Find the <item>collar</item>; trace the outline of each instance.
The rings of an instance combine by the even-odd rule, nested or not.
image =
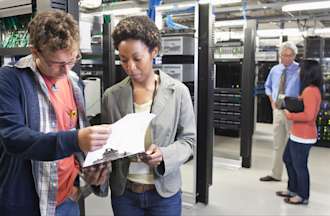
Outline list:
[[[13,65],[17,68],[22,68],[20,69],[29,68],[34,72],[37,72],[37,68],[34,60],[32,54],[29,55],[21,58]]]

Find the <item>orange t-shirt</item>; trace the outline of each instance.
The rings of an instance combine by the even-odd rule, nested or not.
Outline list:
[[[47,86],[50,98],[51,103],[55,111],[57,122],[57,129],[60,131],[64,131],[76,128],[77,122],[77,109],[74,98],[73,93],[72,87],[67,77],[62,78],[58,80],[53,80],[49,78],[44,76],[44,79]],[[58,190],[56,195],[56,199],[57,205],[61,204],[72,192],[74,182],[78,174],[79,169],[79,165],[76,163],[73,155],[65,158],[57,161],[58,169]]]

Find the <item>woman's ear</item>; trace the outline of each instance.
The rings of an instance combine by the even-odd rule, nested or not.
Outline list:
[[[157,56],[159,49],[160,48],[157,47],[153,48],[153,49],[151,53],[153,59]]]

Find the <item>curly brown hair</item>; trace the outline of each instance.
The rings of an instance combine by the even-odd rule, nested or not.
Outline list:
[[[161,40],[160,33],[157,27],[154,22],[150,20],[147,16],[131,16],[121,20],[116,26],[112,34],[113,42],[114,40],[114,45],[117,50],[119,45],[122,41],[130,39],[142,41],[149,49],[150,53],[156,46],[159,50],[161,47]]]
[[[38,50],[45,50],[53,52],[63,49],[74,49],[79,48],[79,29],[78,24],[73,17],[69,14],[65,12],[59,11],[48,11],[42,12],[38,14],[31,20],[29,24],[28,29],[30,40],[30,45]]]

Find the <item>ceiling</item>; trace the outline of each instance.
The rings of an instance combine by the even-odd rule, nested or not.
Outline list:
[[[258,24],[258,28],[273,28],[274,25],[280,28],[291,28],[289,27],[297,28],[319,28],[330,27],[330,9],[289,12],[282,12],[282,6],[287,4],[294,3],[314,2],[317,0],[245,0],[241,0],[246,3],[240,3],[225,5],[215,6],[214,11],[216,17],[216,21],[225,20],[242,19],[244,12],[247,19],[256,19]],[[121,1],[114,3],[103,4],[101,8],[94,10],[95,11],[123,8],[128,8],[136,6],[144,8],[148,8],[148,0],[131,0],[129,1]],[[179,0],[162,0],[166,4],[177,4],[181,2],[193,2],[195,1]]]
[[[298,0],[248,0],[248,4],[244,7],[242,3],[235,5],[230,5],[226,6],[216,7],[215,12],[216,16],[216,20],[222,20],[243,19],[243,10],[245,10],[247,19],[256,19],[258,24],[263,25],[271,23],[271,22],[283,27],[290,27],[292,26],[297,27],[298,24],[301,27],[330,27],[330,9],[318,10],[301,11],[293,12],[282,12],[282,6],[293,3],[313,2],[314,1]]]

